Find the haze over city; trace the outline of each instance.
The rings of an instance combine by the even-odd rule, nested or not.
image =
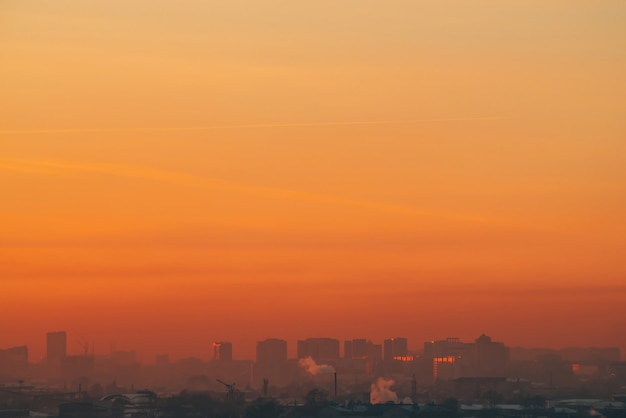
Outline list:
[[[26,375],[48,377],[52,386],[62,387],[60,361],[56,375],[48,370],[47,332],[66,331],[66,355],[105,358],[115,352],[137,352],[133,360],[148,366],[167,353],[169,362],[197,358],[213,385],[214,342],[230,342],[234,361],[255,360],[258,342],[274,338],[286,341],[287,359],[298,360],[297,341],[324,336],[342,343],[364,338],[378,344],[392,337],[408,338],[407,356],[430,367],[433,359],[450,356],[429,354],[423,343],[451,338],[472,344],[484,334],[511,348],[544,348],[559,359],[571,387],[581,383],[571,367],[586,365],[564,353],[568,347],[611,349],[610,354],[592,364],[596,378],[608,378],[626,351],[626,3],[610,1],[433,1],[393,0],[281,1],[199,1],[3,0],[0,11],[0,350],[28,347]],[[422,369],[426,386],[433,370],[404,365],[405,388]],[[478,360],[450,377],[468,377],[480,369]],[[374,363],[360,366],[372,385],[378,377]],[[503,362],[500,370],[508,376],[525,370]],[[392,361],[379,370],[401,370]],[[543,362],[542,352],[524,361]],[[549,383],[548,374],[528,376]]]

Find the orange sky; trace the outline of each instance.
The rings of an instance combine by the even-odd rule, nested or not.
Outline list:
[[[67,329],[71,353],[81,351],[76,339],[90,340],[100,353],[136,347],[146,362],[159,352],[208,358],[212,340],[233,340],[235,358],[253,357],[255,340],[271,337],[288,338],[294,355],[296,338],[325,335],[339,338],[407,336],[410,348],[419,348],[424,340],[454,336],[471,341],[483,332],[510,345],[560,347],[568,345],[620,346],[626,353],[626,164],[626,3],[607,1],[354,1],[142,1],[4,0],[0,5],[0,312],[0,347],[28,344],[33,362],[44,355],[45,331]]]

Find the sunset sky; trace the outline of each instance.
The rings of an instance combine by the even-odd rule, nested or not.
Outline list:
[[[511,346],[619,346],[626,354],[626,1],[315,0],[207,1],[1,0],[0,11],[0,348],[28,344],[32,362],[44,357],[46,331],[67,330],[69,353],[79,353],[79,339],[94,344],[96,353],[137,348],[142,361],[152,362],[157,353],[210,358],[212,340],[233,341],[234,358],[253,358],[256,340],[274,337],[287,339],[293,356],[297,337],[382,338],[405,336],[414,350],[426,340],[454,337],[472,341],[483,332]]]

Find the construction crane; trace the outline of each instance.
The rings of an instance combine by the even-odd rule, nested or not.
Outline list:
[[[75,340],[76,343],[82,347],[83,352],[82,354],[86,356],[88,355],[89,348],[89,344],[87,340],[82,336],[78,336]]]
[[[231,384],[229,384],[219,379],[215,380],[220,383],[226,387],[227,389],[227,399],[231,401],[235,401],[235,383]]]
[[[269,379],[265,378],[263,378],[263,393],[264,397],[267,397],[269,381]]]

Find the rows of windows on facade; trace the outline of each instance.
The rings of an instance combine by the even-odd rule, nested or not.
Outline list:
[[[303,359],[311,359],[313,365],[321,364],[329,367],[312,369],[312,375],[319,371],[326,373],[335,367],[354,374],[365,373],[400,373],[408,371],[423,381],[447,380],[470,376],[483,377],[505,376],[509,374],[523,375],[533,372],[528,367],[529,362],[542,358],[541,368],[552,367],[549,363],[564,364],[574,373],[599,373],[598,368],[607,362],[620,362],[620,348],[598,348],[553,350],[509,348],[502,342],[494,342],[487,335],[482,335],[472,342],[464,342],[457,338],[424,342],[419,350],[409,350],[408,340],[404,337],[389,338],[378,344],[364,338],[345,340],[342,345],[336,338],[310,338],[297,341],[295,358],[288,358],[288,344],[286,340],[273,338],[256,342],[256,360],[234,360],[233,355],[233,343],[226,341],[215,341],[207,351],[212,360],[206,363],[198,359],[184,359],[171,363],[168,354],[158,355],[155,362],[147,362],[157,370],[171,370],[173,366],[182,372],[188,369],[190,374],[207,364],[216,376],[247,376],[244,380],[257,383],[269,378],[275,384],[283,384],[292,381],[302,374]],[[28,348],[24,346],[0,350],[0,378],[17,378],[36,374],[51,377],[61,377],[65,380],[104,374],[131,378],[142,367],[134,350],[125,351],[113,350],[107,355],[95,356],[86,344],[80,355],[67,355],[67,332],[47,332],[46,357],[42,362],[29,365]]]
[[[576,382],[609,376],[618,377],[626,384],[626,362],[622,362],[620,347],[571,347],[560,349],[509,347],[503,342],[494,341],[488,336],[483,334],[471,342],[465,342],[456,337],[423,342],[419,350],[409,350],[408,338],[402,337],[386,339],[380,344],[364,338],[343,341],[343,351],[339,340],[331,338],[311,338],[297,341],[297,358],[292,361],[287,359],[287,342],[283,340],[266,340],[257,343],[256,371],[264,376],[271,376],[278,384],[290,382],[297,378],[299,362],[309,357],[317,363],[317,368],[322,374],[337,370],[342,374],[355,376],[378,375],[410,376],[422,384],[462,379],[489,379],[496,380],[514,376],[520,379],[544,381],[549,385],[570,385]],[[318,367],[325,364],[332,367]]]

